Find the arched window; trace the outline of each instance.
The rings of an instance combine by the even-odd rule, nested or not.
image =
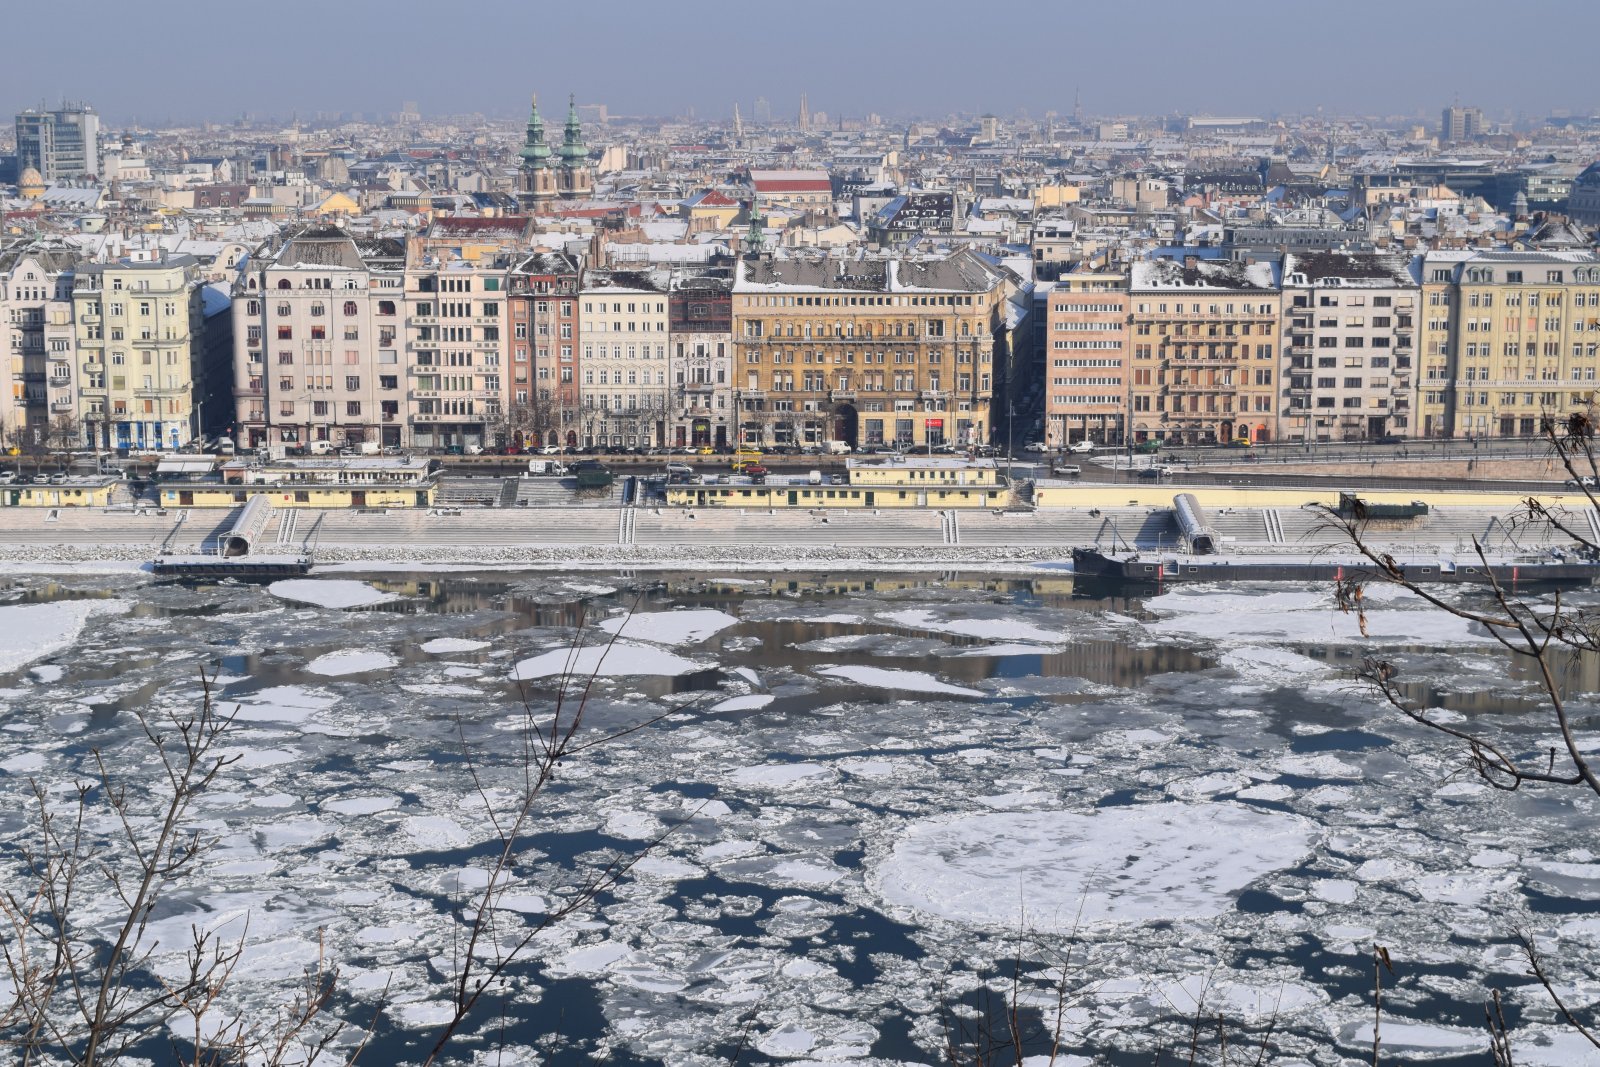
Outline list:
[[[292,288],[292,285],[289,279],[281,279],[278,283],[277,288],[281,290],[288,290]]]

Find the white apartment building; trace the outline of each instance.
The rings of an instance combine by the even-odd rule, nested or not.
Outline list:
[[[7,443],[72,447],[82,439],[75,426],[76,403],[74,363],[75,341],[72,317],[73,270],[78,251],[72,245],[27,241],[0,250],[0,352],[5,354],[6,386],[0,390],[0,433]]]
[[[180,448],[200,434],[198,400],[206,388],[201,340],[203,319],[198,262],[189,255],[169,256],[160,248],[140,251],[113,263],[83,263],[75,267],[73,285],[74,346],[82,361],[74,414],[86,442],[95,447],[156,451]]]
[[[1420,298],[1420,287],[1412,273],[1409,257],[1335,252],[1287,255],[1283,275],[1283,361],[1280,374],[1284,402],[1280,410],[1280,437],[1285,440],[1326,441],[1417,435],[1420,429],[1413,407],[1416,379],[1412,341]]]
[[[277,246],[266,246],[252,258],[234,287],[234,401],[238,443],[247,447],[307,448],[320,441],[339,447],[369,442],[399,446],[405,417],[406,370],[401,361],[404,306],[404,243],[386,238],[356,238],[339,229],[312,227],[292,233]]]
[[[462,448],[492,444],[505,433],[505,385],[509,350],[508,263],[500,256],[486,256],[474,261],[429,257],[410,265],[405,276],[405,348],[409,383],[408,402],[412,446],[420,448]]]
[[[708,273],[677,272],[670,282],[669,366],[670,410],[667,444],[673,447],[723,447],[733,440],[732,372],[732,278]]]
[[[669,300],[667,279],[656,274],[630,271],[587,271],[580,292],[581,347],[580,422],[584,446],[618,448],[644,448],[666,445],[669,407]]]

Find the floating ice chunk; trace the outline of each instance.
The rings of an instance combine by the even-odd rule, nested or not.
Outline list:
[[[400,798],[391,794],[378,795],[344,796],[322,802],[320,806],[322,810],[339,814],[366,815],[392,809],[400,804]]]
[[[1218,794],[1234,792],[1248,785],[1248,779],[1238,774],[1226,772],[1218,772],[1205,775],[1176,780],[1167,785],[1166,790],[1169,794],[1180,799],[1193,800]]]
[[[421,848],[438,849],[458,847],[467,843],[469,839],[468,833],[460,824],[444,816],[433,815],[423,816],[408,816],[403,823],[406,833],[411,837],[414,844]]]
[[[444,1000],[423,1000],[395,1004],[388,1010],[400,1026],[412,1029],[423,1029],[437,1027],[449,1022],[455,1013],[450,1003]]]
[[[949,650],[948,655],[967,658],[976,657],[996,657],[1037,656],[1050,654],[1058,650],[1049,646],[1034,644],[1010,643],[996,644],[956,648]]]
[[[892,690],[978,697],[987,695],[981,691],[945,683],[924,672],[897,670],[863,666],[819,667],[817,674],[854,682],[861,685]]]
[[[404,691],[415,695],[455,697],[466,696],[477,696],[481,695],[479,691],[469,686],[446,683],[404,683],[399,687]]]
[[[1234,894],[1259,877],[1297,862],[1311,848],[1316,825],[1302,817],[1221,802],[1205,803],[1165,803],[1101,809],[1092,813],[1000,812],[931,819],[911,824],[870,873],[869,884],[886,902],[958,922],[1014,928],[1020,921],[1041,931],[1069,931],[1079,919],[1087,923],[1210,918],[1227,910]]]
[[[710,711],[737,711],[758,709],[765,706],[773,701],[774,697],[768,694],[750,694],[727,699],[711,707]]]
[[[1237,799],[1257,800],[1275,802],[1286,800],[1294,795],[1294,791],[1290,786],[1274,783],[1267,783],[1240,790],[1235,795]]]
[[[801,859],[784,859],[772,864],[767,872],[772,879],[782,883],[795,884],[813,887],[823,887],[832,885],[848,875],[848,871],[836,865]]]
[[[951,617],[928,609],[911,609],[901,611],[882,613],[877,617],[882,621],[909,628],[973,637],[998,640],[1039,642],[1047,644],[1059,644],[1066,638],[1063,633],[1040,628],[1014,618],[971,618]]]
[[[1315,881],[1311,885],[1311,892],[1317,899],[1336,904],[1349,904],[1355,901],[1357,893],[1357,883],[1347,879],[1328,878]]]
[[[1218,635],[1221,643],[1237,645],[1262,645],[1280,643],[1358,643],[1374,640],[1457,647],[1463,644],[1493,641],[1482,629],[1397,590],[1369,589],[1365,602],[1367,636],[1363,636],[1359,618],[1339,611],[1331,591],[1316,590],[1244,591],[1220,591],[1214,587],[1197,586],[1169,592],[1145,601],[1146,609],[1168,617],[1143,624],[1152,633],[1191,636],[1197,632]],[[1208,619],[1203,627],[1197,626],[1200,615]]]
[[[320,656],[308,663],[307,670],[311,673],[325,676],[338,677],[391,669],[399,663],[390,653],[377,650],[350,649],[337,651]]]
[[[318,712],[331,707],[337,703],[338,698],[319,690],[298,686],[279,686],[263,689],[237,698],[237,711],[232,711],[227,700],[220,702],[224,712],[232,712],[236,720],[249,722],[301,723],[310,719]]]
[[[816,1045],[816,1036],[797,1023],[789,1022],[755,1040],[756,1049],[766,1055],[778,1058],[792,1058],[804,1055]]]
[[[1156,982],[1149,992],[1151,1002],[1178,1010],[1179,1014],[1190,1015],[1203,1006],[1205,1011],[1247,1021],[1288,1014],[1301,1009],[1325,1005],[1329,998],[1323,991],[1311,986],[1290,982],[1260,984],[1216,978],[1211,975],[1189,975],[1175,981]]]
[[[621,637],[669,645],[698,643],[739,622],[737,617],[715,609],[688,609],[633,614],[603,620],[598,624],[601,629]]]
[[[654,647],[618,640],[608,645],[592,645],[576,650],[561,648],[519,662],[512,671],[513,680],[529,680],[570,674],[585,677],[592,675],[610,677],[638,675],[677,676],[702,670],[704,666]]]
[[[13,671],[31,662],[69,647],[75,642],[91,615],[128,611],[130,604],[119,600],[72,600],[30,604],[15,604],[0,606],[0,673]],[[42,681],[57,680],[40,674]]]
[[[1219,665],[1230,669],[1244,678],[1268,683],[1295,684],[1302,680],[1299,676],[1322,674],[1331,670],[1327,664],[1284,649],[1264,647],[1252,647],[1228,651],[1219,658]]]
[[[65,674],[65,668],[55,664],[42,664],[32,668],[31,673],[40,681],[46,683],[52,683],[60,680]]]
[[[1275,767],[1280,773],[1315,779],[1358,779],[1364,776],[1360,768],[1327,754],[1320,754],[1312,756],[1290,756],[1276,760]]]
[[[1567,1027],[1546,1028],[1529,1027],[1515,1030],[1512,1035],[1512,1061],[1522,1067],[1600,1067],[1600,1051],[1582,1035]]]
[[[45,765],[45,757],[43,753],[37,752],[24,752],[0,762],[0,770],[13,775],[25,775],[35,773],[42,770]]]
[[[816,777],[832,774],[828,767],[814,763],[773,763],[740,768],[729,774],[728,780],[733,785],[760,788],[779,789],[791,787]]]
[[[1520,858],[1516,853],[1495,849],[1484,849],[1470,856],[1470,862],[1474,867],[1491,868],[1508,866],[1517,862]]]
[[[559,975],[597,975],[615,967],[620,962],[629,958],[632,954],[628,946],[614,941],[603,941],[572,949],[551,965],[551,973]]]
[[[699,878],[705,873],[702,869],[691,863],[677,858],[652,855],[646,855],[637,861],[631,869],[632,873],[640,877],[658,881],[676,882]]]
[[[481,650],[489,647],[491,642],[471,639],[455,638],[437,638],[426,642],[419,646],[420,650],[431,655],[472,652]]]
[[[269,593],[280,598],[332,609],[347,609],[369,607],[399,599],[394,594],[383,592],[364,582],[346,579],[290,579],[272,583],[268,588]]]
[[[1406,1052],[1437,1055],[1474,1053],[1481,1052],[1485,1039],[1483,1030],[1404,1021],[1392,1016],[1382,1018],[1380,1034],[1382,1047],[1391,1053]],[[1343,1045],[1370,1050],[1372,1046],[1373,1022],[1369,1019],[1359,1024],[1348,1024],[1341,1029],[1340,1040]]]

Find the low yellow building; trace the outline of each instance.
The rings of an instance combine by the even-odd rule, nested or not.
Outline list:
[[[8,485],[0,488],[0,504],[11,507],[105,507],[109,505],[117,484],[116,478],[101,476],[73,477],[60,484]]]
[[[808,475],[768,476],[763,482],[740,476],[719,476],[697,483],[672,484],[665,489],[669,505],[685,507],[798,508],[974,508],[1001,506],[1008,502],[1009,491],[1001,482],[993,461],[944,458],[895,457],[883,459],[851,459],[837,484],[815,471]]]
[[[437,490],[436,478],[426,458],[406,456],[280,460],[257,466],[239,460],[224,464],[218,474],[163,483],[159,486],[160,504],[170,507],[233,507],[257,496],[267,496],[274,507],[285,508],[424,508],[432,506]]]

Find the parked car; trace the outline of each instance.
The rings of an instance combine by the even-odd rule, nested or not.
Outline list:
[[[1170,474],[1170,468],[1163,465],[1152,465],[1138,469],[1137,477],[1142,480],[1158,481]]]
[[[1583,475],[1576,479],[1567,479],[1564,484],[1569,487],[1595,487],[1597,483],[1596,477],[1589,475]]]
[[[1231,448],[1247,449],[1255,447],[1253,441],[1248,438],[1236,438],[1225,442],[1224,447]]]
[[[1375,439],[1378,444],[1399,444],[1404,443],[1405,439],[1403,436],[1396,434],[1385,434]]]
[[[1152,439],[1136,443],[1134,450],[1138,454],[1153,454],[1159,452],[1162,444],[1157,440]]]
[[[1096,446],[1094,442],[1086,439],[1075,442],[1068,446],[1067,451],[1071,453],[1075,453],[1082,454],[1091,453],[1095,450]]]

